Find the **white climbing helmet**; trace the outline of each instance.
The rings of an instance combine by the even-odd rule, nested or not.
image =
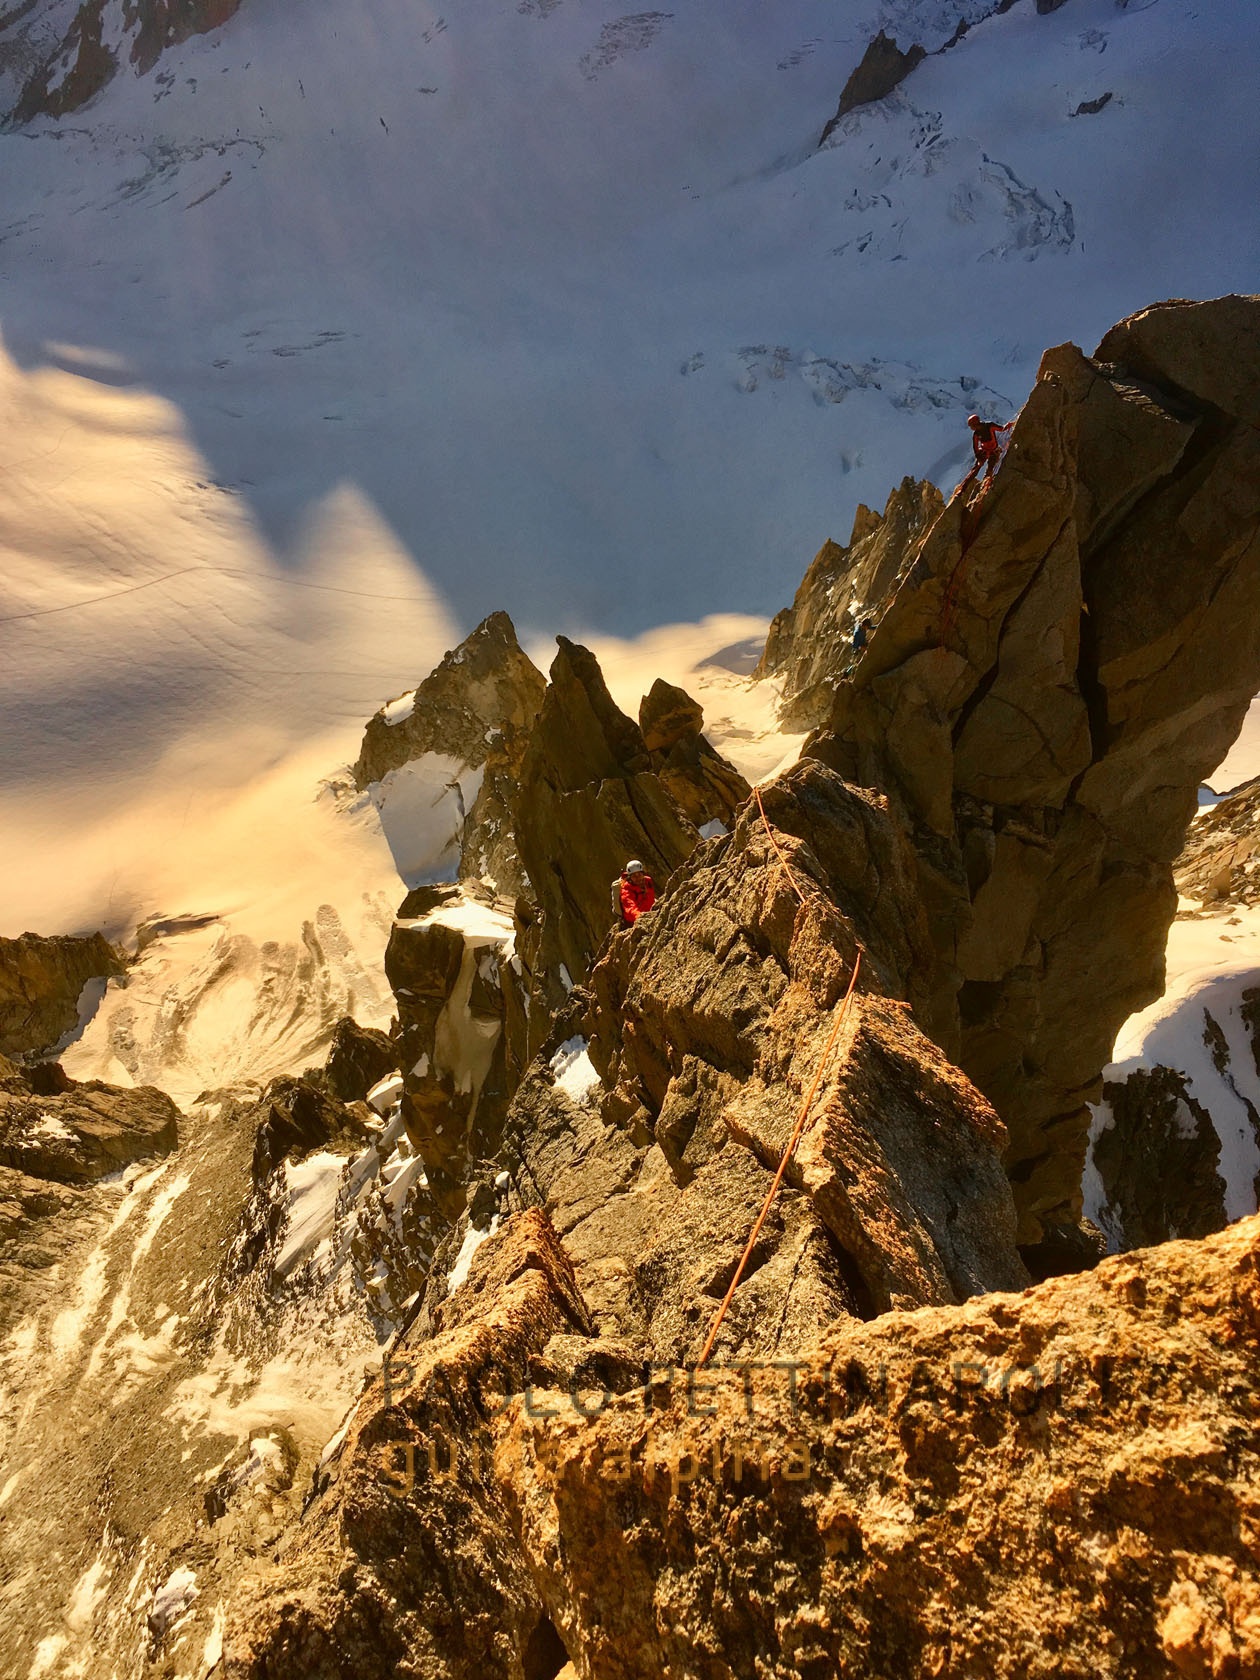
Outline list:
[[[623,874],[628,877],[638,873],[646,872],[644,865],[640,860],[632,859],[626,864]]]

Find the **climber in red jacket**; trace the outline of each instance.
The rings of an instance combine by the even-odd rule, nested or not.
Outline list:
[[[967,421],[972,433],[973,452],[975,457],[975,471],[984,466],[986,478],[993,475],[1001,459],[1002,451],[1001,434],[1009,431],[1015,421],[999,424],[981,420],[978,415],[972,414]]]
[[[619,907],[622,927],[632,926],[642,914],[653,907],[656,897],[654,883],[645,870],[641,861],[632,859],[626,864],[619,881]]]

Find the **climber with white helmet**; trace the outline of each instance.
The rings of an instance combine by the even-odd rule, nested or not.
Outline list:
[[[621,874],[612,884],[613,911],[623,929],[634,925],[641,915],[653,907],[656,898],[655,885],[640,859],[630,859]]]

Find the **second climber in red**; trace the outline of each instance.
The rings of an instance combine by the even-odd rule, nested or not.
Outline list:
[[[627,863],[620,879],[619,899],[622,927],[633,925],[641,915],[653,907],[656,897],[654,884],[641,861],[633,859]]]
[[[1013,425],[1013,421],[1000,424],[983,420],[973,413],[967,421],[972,433],[972,443],[976,469],[984,467],[986,477],[992,476],[1001,460],[1002,450],[1001,434],[1008,432]]]

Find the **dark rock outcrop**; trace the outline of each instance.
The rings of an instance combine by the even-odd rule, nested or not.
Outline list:
[[[447,1218],[454,1220],[464,1207],[469,1163],[496,1154],[511,1089],[507,1024],[508,965],[511,959],[512,923],[503,906],[454,895],[410,918],[400,918],[393,927],[386,953],[386,971],[398,1003],[399,1027],[395,1051],[403,1070],[402,1112],[408,1135],[423,1159],[432,1196]]]
[[[167,1154],[177,1146],[179,1113],[169,1096],[153,1087],[122,1089],[95,1081],[80,1083],[61,1078],[59,1090],[36,1089],[17,1066],[0,1055],[0,1164],[31,1177],[69,1184],[89,1183],[145,1157]]]
[[[296,1160],[341,1138],[362,1143],[366,1135],[362,1121],[344,1102],[329,1096],[320,1086],[306,1079],[283,1076],[271,1082],[250,1119],[257,1125],[252,1171],[256,1181],[261,1180],[285,1159]]]
[[[122,44],[130,42],[127,58],[138,76],[149,73],[166,49],[223,26],[237,13],[242,0],[84,0],[63,34],[49,38],[44,16],[34,11],[34,0],[0,17],[0,48],[7,48],[17,63],[37,58],[12,111],[0,114],[16,126],[42,115],[59,119],[82,108],[113,79],[120,66],[120,53],[106,43],[106,25],[111,38]]]
[[[1111,1122],[1095,1139],[1093,1157],[1125,1250],[1182,1237],[1200,1237],[1222,1229],[1227,1224],[1224,1204],[1225,1184],[1219,1173],[1220,1147],[1210,1114],[1188,1091],[1184,1076],[1174,1069],[1159,1066],[1132,1071],[1124,1081],[1105,1081],[1102,1096],[1110,1108]]]
[[[943,497],[933,484],[908,478],[890,494],[882,517],[860,503],[847,548],[828,540],[816,556],[797,591],[793,605],[779,613],[772,622],[765,651],[754,675],[778,680],[782,696],[782,720],[787,729],[808,730],[821,726],[829,715],[837,683],[858,662],[852,639],[859,622],[876,614],[895,591],[912,558],[917,541],[943,510]]]
[[[738,807],[748,796],[751,788],[743,776],[711,746],[703,734],[703,708],[680,688],[658,679],[640,704],[639,723],[653,767],[680,810],[699,829],[716,820],[727,826]]]
[[[883,30],[869,42],[865,54],[845,84],[836,113],[823,128],[818,144],[824,145],[849,113],[892,94],[925,57],[949,52],[965,39],[972,27],[986,18],[1008,12],[1016,0],[968,0],[948,9],[956,18],[955,28],[946,40],[943,36],[948,26],[944,10],[935,21],[929,15],[921,17],[918,23],[937,44],[929,50],[916,42],[903,51]],[[1048,15],[1059,9],[1067,0],[1036,0],[1037,15]],[[1083,111],[1099,110],[1112,95],[1106,94],[1100,101],[1082,106]],[[1129,0],[1116,0],[1122,8]]]
[[[540,715],[524,756],[514,812],[517,843],[542,920],[539,967],[546,979],[549,1006],[560,1007],[565,994],[558,974],[562,964],[571,984],[580,981],[612,925],[610,885],[631,856],[642,859],[661,890],[698,841],[697,827],[683,815],[656,768],[640,727],[616,708],[593,653],[561,636]]]
[[[323,1079],[330,1091],[344,1103],[364,1100],[370,1089],[397,1069],[399,1051],[389,1035],[379,1030],[362,1027],[349,1016],[337,1023],[323,1073]]]
[[[1260,901],[1260,778],[1243,784],[1214,806],[1197,814],[1175,867],[1175,881],[1179,895],[1207,905],[1232,904],[1252,905]]]
[[[862,59],[850,76],[842,92],[837,111],[822,131],[819,144],[825,143],[845,116],[854,109],[884,98],[895,89],[926,56],[924,47],[913,43],[905,53],[882,30],[869,44]]]
[[[536,720],[546,681],[519,645],[511,619],[505,612],[495,612],[482,621],[417,687],[411,712],[393,724],[387,721],[388,708],[383,708],[369,722],[354,773],[359,787],[381,779],[391,770],[428,752],[441,752],[475,766],[486,759],[487,732],[499,733],[512,740],[527,735]]]
[[[369,722],[353,775],[360,789],[381,781],[407,763],[433,753],[481,773],[480,789],[464,816],[461,846],[460,879],[486,879],[495,889],[511,894],[524,885],[511,834],[511,812],[525,747],[542,703],[546,680],[519,646],[511,619],[501,611],[486,618],[416,689],[411,712],[390,723],[391,707],[384,707]]]
[[[958,494],[902,558],[901,579],[859,661],[838,683],[827,722],[806,748],[851,781],[886,792],[913,841],[939,959],[958,985],[959,1061],[1011,1128],[1007,1162],[1021,1212],[1021,1241],[1036,1245],[1049,1227],[1076,1223],[1088,1111],[1120,1024],[1162,991],[1164,942],[1176,902],[1171,872],[1203,780],[1227,752],[1260,677],[1260,403],[1260,299],[1226,298],[1207,304],[1159,304],[1110,331],[1091,360],[1069,345],[1047,353],[998,477],[974,505]],[[780,667],[799,653],[782,635],[775,656]]]
[[[1204,1235],[1227,1224],[1227,1199],[1234,1215],[1240,1211],[1238,1201],[1228,1199],[1221,1166],[1221,1137],[1260,1138],[1260,1113],[1248,1094],[1260,1066],[1260,987],[1246,986],[1246,945],[1239,944],[1239,969],[1199,980],[1185,997],[1166,1007],[1138,1066],[1130,1054],[1119,1078],[1108,1074],[1102,1092],[1111,1114],[1093,1149],[1111,1237],[1122,1249],[1179,1236]],[[1223,955],[1238,926],[1232,909],[1260,903],[1257,840],[1260,782],[1249,782],[1195,817],[1173,872],[1181,902],[1176,921],[1219,928]],[[1207,1050],[1211,1069],[1192,1050],[1197,1040]]]
[[[88,937],[57,936],[45,938],[28,932],[16,938],[0,938],[0,1055],[17,1056],[44,1053],[77,1026],[79,998],[85,984],[91,979],[112,977],[124,973],[124,959],[99,933]]]

